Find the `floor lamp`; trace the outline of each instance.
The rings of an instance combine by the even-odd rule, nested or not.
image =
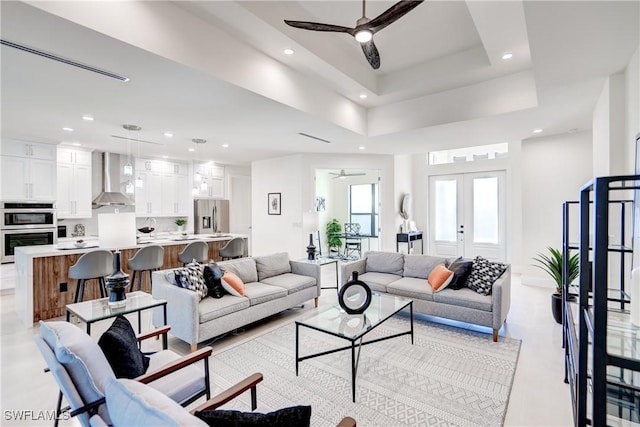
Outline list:
[[[126,305],[126,288],[130,285],[129,275],[122,271],[122,265],[120,248],[136,245],[136,236],[135,213],[119,213],[116,209],[116,212],[111,214],[98,214],[98,234],[100,247],[107,249],[114,248],[113,267],[114,269],[112,275],[107,277],[106,282],[106,287],[109,292],[109,299],[108,303],[110,307],[121,307]]]

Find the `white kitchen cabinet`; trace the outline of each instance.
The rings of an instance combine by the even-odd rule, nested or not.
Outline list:
[[[2,199],[13,201],[47,201],[51,202],[56,200],[56,180],[55,161],[27,156],[17,156],[1,155],[1,181]],[[3,154],[5,145],[3,140]],[[45,144],[32,144],[35,145],[47,145]],[[9,150],[9,152],[15,152],[15,150]],[[9,146],[15,147],[14,143]]]
[[[42,159],[56,161],[56,145],[52,144],[46,144],[15,140],[4,139],[2,142],[0,154],[4,156],[11,156]]]
[[[159,172],[141,172],[136,174],[136,177],[141,177],[143,181],[143,188],[135,188],[135,210],[137,216],[162,216],[162,201],[163,197],[162,190],[162,183],[163,175]]]
[[[163,205],[162,212],[163,216],[188,216],[188,204],[189,198],[187,176],[183,175],[178,175],[168,174],[163,176],[162,185],[162,207]]]
[[[57,154],[58,161],[57,166],[57,216],[62,219],[67,218],[91,218],[92,214],[91,201],[92,203],[91,184],[91,153],[87,151],[64,148],[59,148]]]
[[[136,188],[136,216],[188,216],[189,190],[187,176],[188,165],[184,164],[158,160],[136,159],[136,176],[142,177],[144,184],[144,188]]]
[[[194,164],[195,175],[194,180],[194,184],[198,189],[198,193],[197,197],[206,198],[224,198],[225,194],[225,179],[224,181],[225,172],[224,167],[203,163],[203,164]],[[206,183],[206,189],[202,189],[202,182]]]

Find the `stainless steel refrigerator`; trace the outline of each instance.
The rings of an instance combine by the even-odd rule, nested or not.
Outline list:
[[[196,234],[204,234],[229,233],[229,200],[194,199],[194,206],[195,228],[194,230]]]

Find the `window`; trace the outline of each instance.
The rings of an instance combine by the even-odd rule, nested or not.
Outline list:
[[[360,224],[360,234],[377,237],[379,225],[378,220],[378,184],[358,184],[349,186],[349,214],[350,222]]]
[[[504,158],[508,157],[508,142],[495,144],[446,150],[430,152],[428,157],[429,165],[466,162]]]

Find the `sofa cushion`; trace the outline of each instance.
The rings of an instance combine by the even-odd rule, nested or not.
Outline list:
[[[294,293],[303,289],[304,289],[316,286],[316,280],[312,277],[289,273],[285,273],[276,276],[270,277],[260,281],[262,283],[281,287],[287,289],[288,294]]]
[[[249,299],[251,307],[252,306],[287,296],[288,292],[285,288],[257,282],[245,283],[245,296]]]
[[[370,272],[358,275],[358,280],[365,282],[371,289],[373,291],[383,292],[387,292],[387,285],[401,278],[401,275],[390,274],[388,273]]]
[[[257,281],[263,282],[264,279],[282,274],[291,272],[291,266],[290,266],[288,253],[283,252],[270,255],[258,257],[254,258],[256,264],[258,279]]]
[[[237,311],[241,310],[250,306],[249,298],[243,297],[239,297],[226,294],[221,299],[206,298],[201,301],[198,306],[199,316],[199,323],[203,323]]]
[[[455,290],[461,289],[464,287],[467,280],[471,272],[472,268],[472,260],[466,259],[459,257],[452,262],[448,268],[455,273],[452,280],[448,287]]]
[[[444,264],[439,264],[430,273],[428,278],[428,282],[432,289],[434,293],[439,292],[443,290],[449,285],[452,280],[454,275],[453,271],[450,270],[445,267]]]
[[[403,277],[410,277],[427,279],[432,270],[439,264],[445,264],[446,260],[447,259],[443,258],[425,255],[404,255],[404,266],[402,274]]]
[[[183,288],[196,292],[200,300],[207,296],[208,290],[203,274],[203,266],[196,261],[189,263],[183,268],[179,268],[175,270],[175,275],[176,283],[180,285]]]
[[[473,261],[472,270],[466,282],[465,286],[470,289],[482,295],[489,295],[491,292],[493,283],[503,274],[507,267],[505,264],[490,261],[478,255]]]
[[[238,276],[244,283],[257,282],[258,278],[256,264],[255,260],[252,258],[242,258],[234,260],[217,263],[223,270],[227,270],[232,272]]]
[[[376,272],[394,274],[400,276],[403,274],[404,257],[403,254],[387,252],[368,252],[365,254],[366,262],[366,272]]]
[[[449,304],[467,308],[475,309],[490,312],[492,311],[492,297],[479,294],[470,289],[466,288],[458,290],[448,288],[433,295],[433,300],[438,303]]]
[[[387,287],[387,291],[392,294],[400,296],[403,296],[415,299],[420,299],[429,301],[433,301],[433,291],[431,287],[425,279],[406,277],[390,283]]]
[[[244,284],[242,280],[235,274],[229,271],[225,271],[221,281],[222,286],[225,291],[234,296],[244,296]]]

